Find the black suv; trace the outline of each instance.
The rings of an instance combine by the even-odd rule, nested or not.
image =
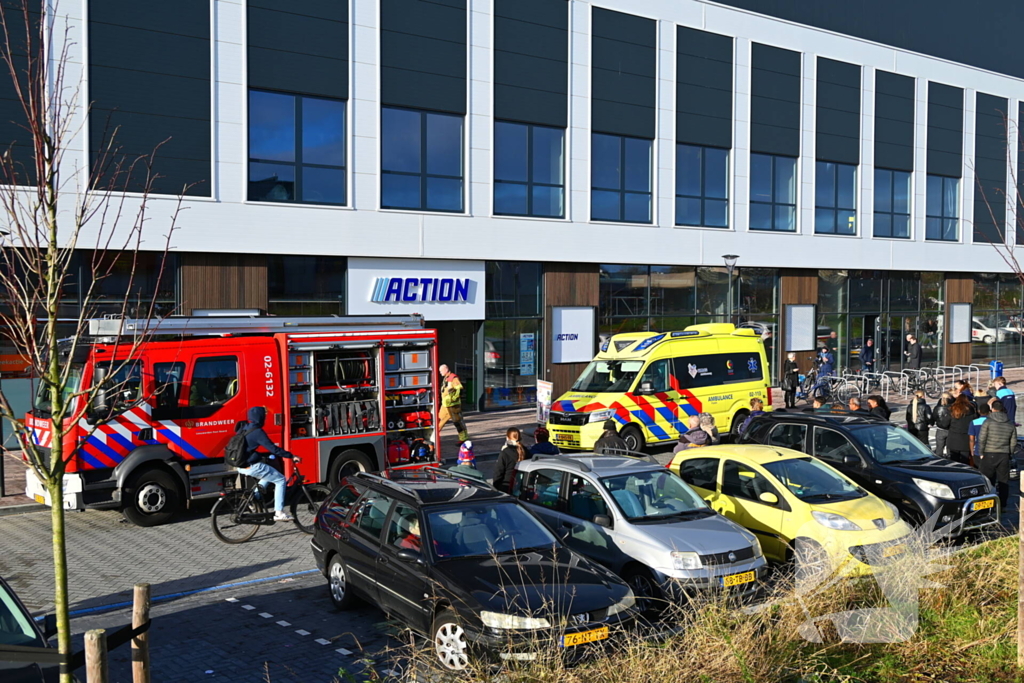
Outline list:
[[[955,535],[971,529],[999,523],[999,502],[992,485],[981,473],[967,465],[936,457],[922,442],[905,430],[880,419],[846,414],[794,413],[779,411],[755,417],[738,442],[782,446],[810,454],[835,468],[870,492],[895,505],[907,521],[919,526],[938,511],[938,527],[953,523]]]
[[[608,570],[567,549],[547,527],[511,497],[477,481],[434,470],[394,471],[385,476],[359,473],[345,479],[319,510],[311,543],[318,567],[328,579],[332,600],[339,609],[351,608],[357,597],[377,605],[415,631],[428,637],[440,664],[451,671],[467,668],[471,654],[495,655],[504,659],[529,660],[543,647],[567,648],[604,640],[634,619],[634,596],[626,584]]]

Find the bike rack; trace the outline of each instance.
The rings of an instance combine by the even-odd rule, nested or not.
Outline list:
[[[991,368],[987,365],[971,364],[973,365],[968,366],[973,369],[976,373],[976,382],[972,385],[976,391],[981,391],[981,378],[982,372],[990,372]]]
[[[967,382],[971,382],[972,373],[976,373],[978,376],[978,382],[980,382],[980,372],[978,368],[980,366],[970,365],[958,365],[954,368],[960,369],[963,374],[959,379],[966,377]],[[976,382],[972,382],[972,386],[976,386]]]
[[[945,387],[947,387],[954,381],[961,378],[963,375],[962,371],[957,367],[953,366],[940,366],[936,368],[936,372],[942,374],[942,382]]]

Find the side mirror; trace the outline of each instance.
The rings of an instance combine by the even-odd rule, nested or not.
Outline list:
[[[408,563],[422,563],[423,561],[421,553],[415,550],[409,549],[400,549],[397,554],[397,558],[401,561]]]
[[[56,614],[48,614],[44,617],[43,626],[43,633],[44,639],[48,640],[52,637],[58,633]]]
[[[653,385],[650,381],[645,381],[641,383],[640,390],[641,395],[653,395],[654,393]]]
[[[857,455],[848,455],[843,456],[843,464],[850,465],[857,465],[861,464],[861,460]]]
[[[607,515],[599,515],[594,516],[592,520],[594,524],[606,528],[612,528],[612,522],[611,518]]]
[[[109,405],[106,386],[107,368],[97,367],[95,371],[93,380],[94,384],[97,388],[94,395],[93,406],[93,413],[97,415],[102,415],[109,412]]]
[[[762,492],[759,496],[759,500],[764,503],[770,505],[776,505],[780,502],[778,496],[774,493],[765,491],[767,492]]]

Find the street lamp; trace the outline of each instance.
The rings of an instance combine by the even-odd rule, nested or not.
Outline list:
[[[733,322],[734,307],[733,290],[733,276],[739,256],[734,254],[727,254],[722,256],[726,266],[728,275],[728,300],[729,322]]]

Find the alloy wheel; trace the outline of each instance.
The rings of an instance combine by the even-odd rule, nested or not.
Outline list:
[[[150,482],[141,488],[136,494],[137,505],[140,510],[148,514],[160,512],[165,507],[167,500],[167,495],[165,490],[158,484]]]
[[[458,623],[443,623],[435,634],[434,641],[436,654],[441,664],[449,670],[464,670],[468,664],[468,646],[465,636],[465,632]]]
[[[340,603],[344,601],[347,589],[347,582],[343,566],[339,561],[331,565],[329,582],[331,594],[336,603]]]

